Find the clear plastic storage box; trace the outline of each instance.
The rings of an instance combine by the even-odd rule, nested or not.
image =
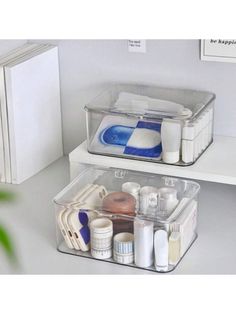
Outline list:
[[[154,271],[165,272],[173,270],[183,257],[197,237],[197,219],[199,184],[192,181],[140,172],[111,168],[103,168],[88,165],[86,169],[71,183],[55,197],[54,201],[56,209],[58,251],[65,253]]]
[[[215,95],[209,92],[148,86],[130,85],[125,84],[121,85],[116,84],[110,87],[85,106],[87,121],[87,139],[88,151],[91,153],[128,158],[185,166],[193,164],[213,141],[213,119]]]

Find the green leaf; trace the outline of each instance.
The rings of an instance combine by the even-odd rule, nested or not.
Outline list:
[[[10,201],[14,200],[14,194],[11,193],[7,191],[0,191],[0,201]]]
[[[1,227],[0,225],[0,244],[4,250],[8,257],[11,261],[15,261],[15,254],[13,245],[9,236],[7,232],[2,225]]]

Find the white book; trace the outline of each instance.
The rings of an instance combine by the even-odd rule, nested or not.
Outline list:
[[[63,155],[62,142],[61,116],[60,99],[60,90],[58,56],[58,48],[50,46],[44,52],[41,50],[33,56],[24,58],[4,66],[6,89],[9,130],[12,183],[20,183],[38,172]]]
[[[6,90],[5,83],[4,66],[10,62],[14,61],[18,58],[24,56],[29,53],[43,46],[42,44],[26,44],[22,46],[11,51],[4,55],[0,59],[0,113],[1,117],[0,122],[0,181],[2,182],[11,183],[11,176],[10,153],[9,140],[8,121],[7,111],[6,98]]]

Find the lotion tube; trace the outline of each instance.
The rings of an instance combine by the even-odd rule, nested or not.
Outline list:
[[[162,152],[162,157],[163,161],[170,164],[177,163],[179,160],[180,155],[181,133],[181,122],[179,121],[168,119],[163,119],[163,121],[161,127]]]
[[[186,163],[190,163],[194,161],[194,145],[195,129],[193,124],[188,124],[183,127],[182,136],[182,161]]]
[[[143,268],[150,267],[153,263],[153,231],[154,225],[152,221],[148,221],[137,219],[135,219],[134,224],[134,243],[135,263],[136,265]]]
[[[168,263],[169,255],[168,250],[169,252],[168,237],[168,233],[164,230],[158,230],[155,232],[154,239],[155,261],[155,267],[157,271],[162,271],[164,272],[168,270]]]

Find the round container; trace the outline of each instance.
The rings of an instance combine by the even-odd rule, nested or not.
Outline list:
[[[134,262],[134,254],[119,254],[115,251],[113,249],[113,258],[117,263],[124,264],[130,264]]]
[[[178,202],[177,195],[177,190],[173,188],[169,187],[163,187],[159,189],[160,201],[160,211],[170,214],[174,209],[177,205],[179,201]]]
[[[122,185],[122,191],[130,194],[135,198],[136,202],[136,210],[140,209],[139,208],[139,193],[141,188],[140,184],[139,184],[135,182],[127,182]]]
[[[130,233],[124,232],[123,232],[114,236],[113,243],[113,257],[115,261],[119,263],[126,264],[133,263],[134,259],[134,235]]]
[[[103,259],[110,258],[112,255],[112,243],[113,229],[113,225],[111,220],[107,218],[98,218],[93,220],[90,224],[91,240],[91,255],[95,258],[99,259]]]
[[[140,213],[144,214],[145,215],[153,215],[158,208],[158,195],[159,191],[158,188],[156,188],[152,186],[145,186],[140,189]]]
[[[135,209],[136,203],[135,199],[131,194],[124,192],[112,192],[107,195],[103,200],[103,204],[102,206],[104,210],[114,213],[132,215],[135,213]]]

